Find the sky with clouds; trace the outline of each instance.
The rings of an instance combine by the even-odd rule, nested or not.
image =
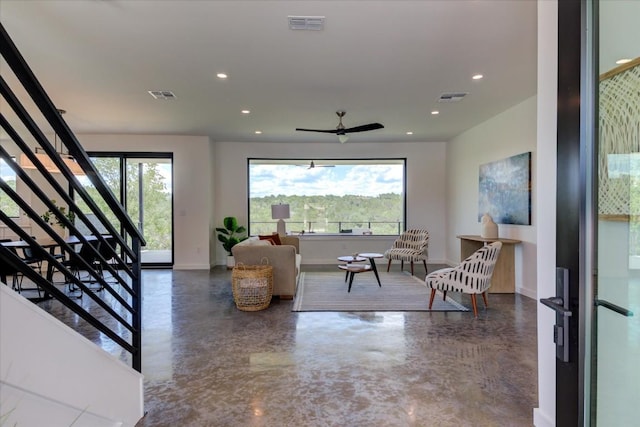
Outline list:
[[[303,166],[289,165],[257,164],[259,165],[250,165],[250,198],[283,195],[287,196],[296,195],[332,195],[341,196],[346,195],[375,196],[386,193],[392,193],[401,194],[403,190],[403,164],[357,165],[336,165],[332,167],[316,167],[312,169]]]

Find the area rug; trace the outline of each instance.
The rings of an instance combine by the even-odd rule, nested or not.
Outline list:
[[[374,274],[370,272],[356,274],[352,286],[351,292],[347,292],[348,284],[345,280],[345,273],[340,271],[334,272],[302,272],[292,310],[297,312],[312,311],[334,311],[338,312],[351,311],[470,311],[464,306],[450,298],[442,302],[442,294],[438,292],[431,310],[428,309],[430,290],[424,285],[424,281],[407,273],[393,273],[379,272],[382,287],[379,287]]]

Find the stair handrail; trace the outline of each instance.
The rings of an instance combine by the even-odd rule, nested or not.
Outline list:
[[[94,327],[113,340],[132,355],[132,367],[141,372],[141,299],[141,249],[146,243],[143,235],[118,201],[57,109],[0,22],[0,49],[3,58],[39,111],[84,172],[119,223],[120,231],[114,227],[61,157],[4,79],[0,75],[0,92],[17,117],[66,179],[70,189],[80,197],[123,251],[122,257],[116,253],[114,257],[120,269],[131,278],[131,285],[121,278],[97,249],[90,245],[101,265],[107,269],[131,297],[131,304],[118,294],[98,273],[92,264],[78,256],[78,261],[118,302],[131,316],[130,322],[95,294],[61,262],[47,251],[12,218],[0,210],[0,220],[5,224],[40,256],[58,270],[94,301],[102,309],[131,333],[131,343],[83,308],[35,271],[8,248],[0,246],[0,260],[11,265]],[[76,216],[103,245],[108,243],[96,226],[78,206],[72,196],[51,174],[3,114],[0,114],[0,125],[63,201]],[[0,155],[32,192],[81,243],[88,244],[87,240],[76,226],[14,160],[0,145]],[[0,187],[36,225],[46,232],[62,249],[64,253],[75,254],[74,248],[55,232],[52,227],[38,215],[24,199],[1,178]],[[129,236],[131,244],[123,236]]]

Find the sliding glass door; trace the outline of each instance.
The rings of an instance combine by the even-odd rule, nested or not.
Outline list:
[[[172,263],[172,178],[171,158],[126,158],[126,186],[125,190],[127,211],[142,233],[147,243],[142,252],[142,264],[163,264]]]
[[[168,153],[89,153],[92,161],[114,194],[123,205],[131,218],[141,231],[146,241],[146,246],[142,247],[141,261],[144,266],[169,266],[173,264],[173,208],[172,185],[172,155]],[[87,178],[83,176],[82,181],[88,191],[92,192],[93,186]],[[105,208],[104,212],[109,216],[110,211]],[[98,200],[102,199],[98,196],[93,196]]]

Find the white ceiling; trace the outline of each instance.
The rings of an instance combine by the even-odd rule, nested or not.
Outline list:
[[[209,135],[213,141],[336,142],[336,135],[296,132],[295,127],[333,129],[337,124],[336,109],[348,111],[343,123],[348,127],[379,121],[385,129],[351,135],[349,142],[444,141],[536,94],[536,2],[532,0],[426,1],[234,1],[52,0],[36,1],[2,0],[0,15],[2,23],[58,108],[67,110],[65,120],[76,133],[131,133]],[[288,15],[326,16],[325,30],[309,32],[288,30]],[[442,92],[468,92],[468,97],[457,103],[438,103]],[[154,100],[148,90],[171,90],[178,99],[167,101]],[[230,75],[226,82],[215,78],[219,71]],[[477,72],[485,76],[479,81],[470,79]],[[3,78],[11,79],[2,63]],[[242,109],[252,110],[250,115],[241,114]],[[429,114],[433,109],[441,112],[436,116]]]

